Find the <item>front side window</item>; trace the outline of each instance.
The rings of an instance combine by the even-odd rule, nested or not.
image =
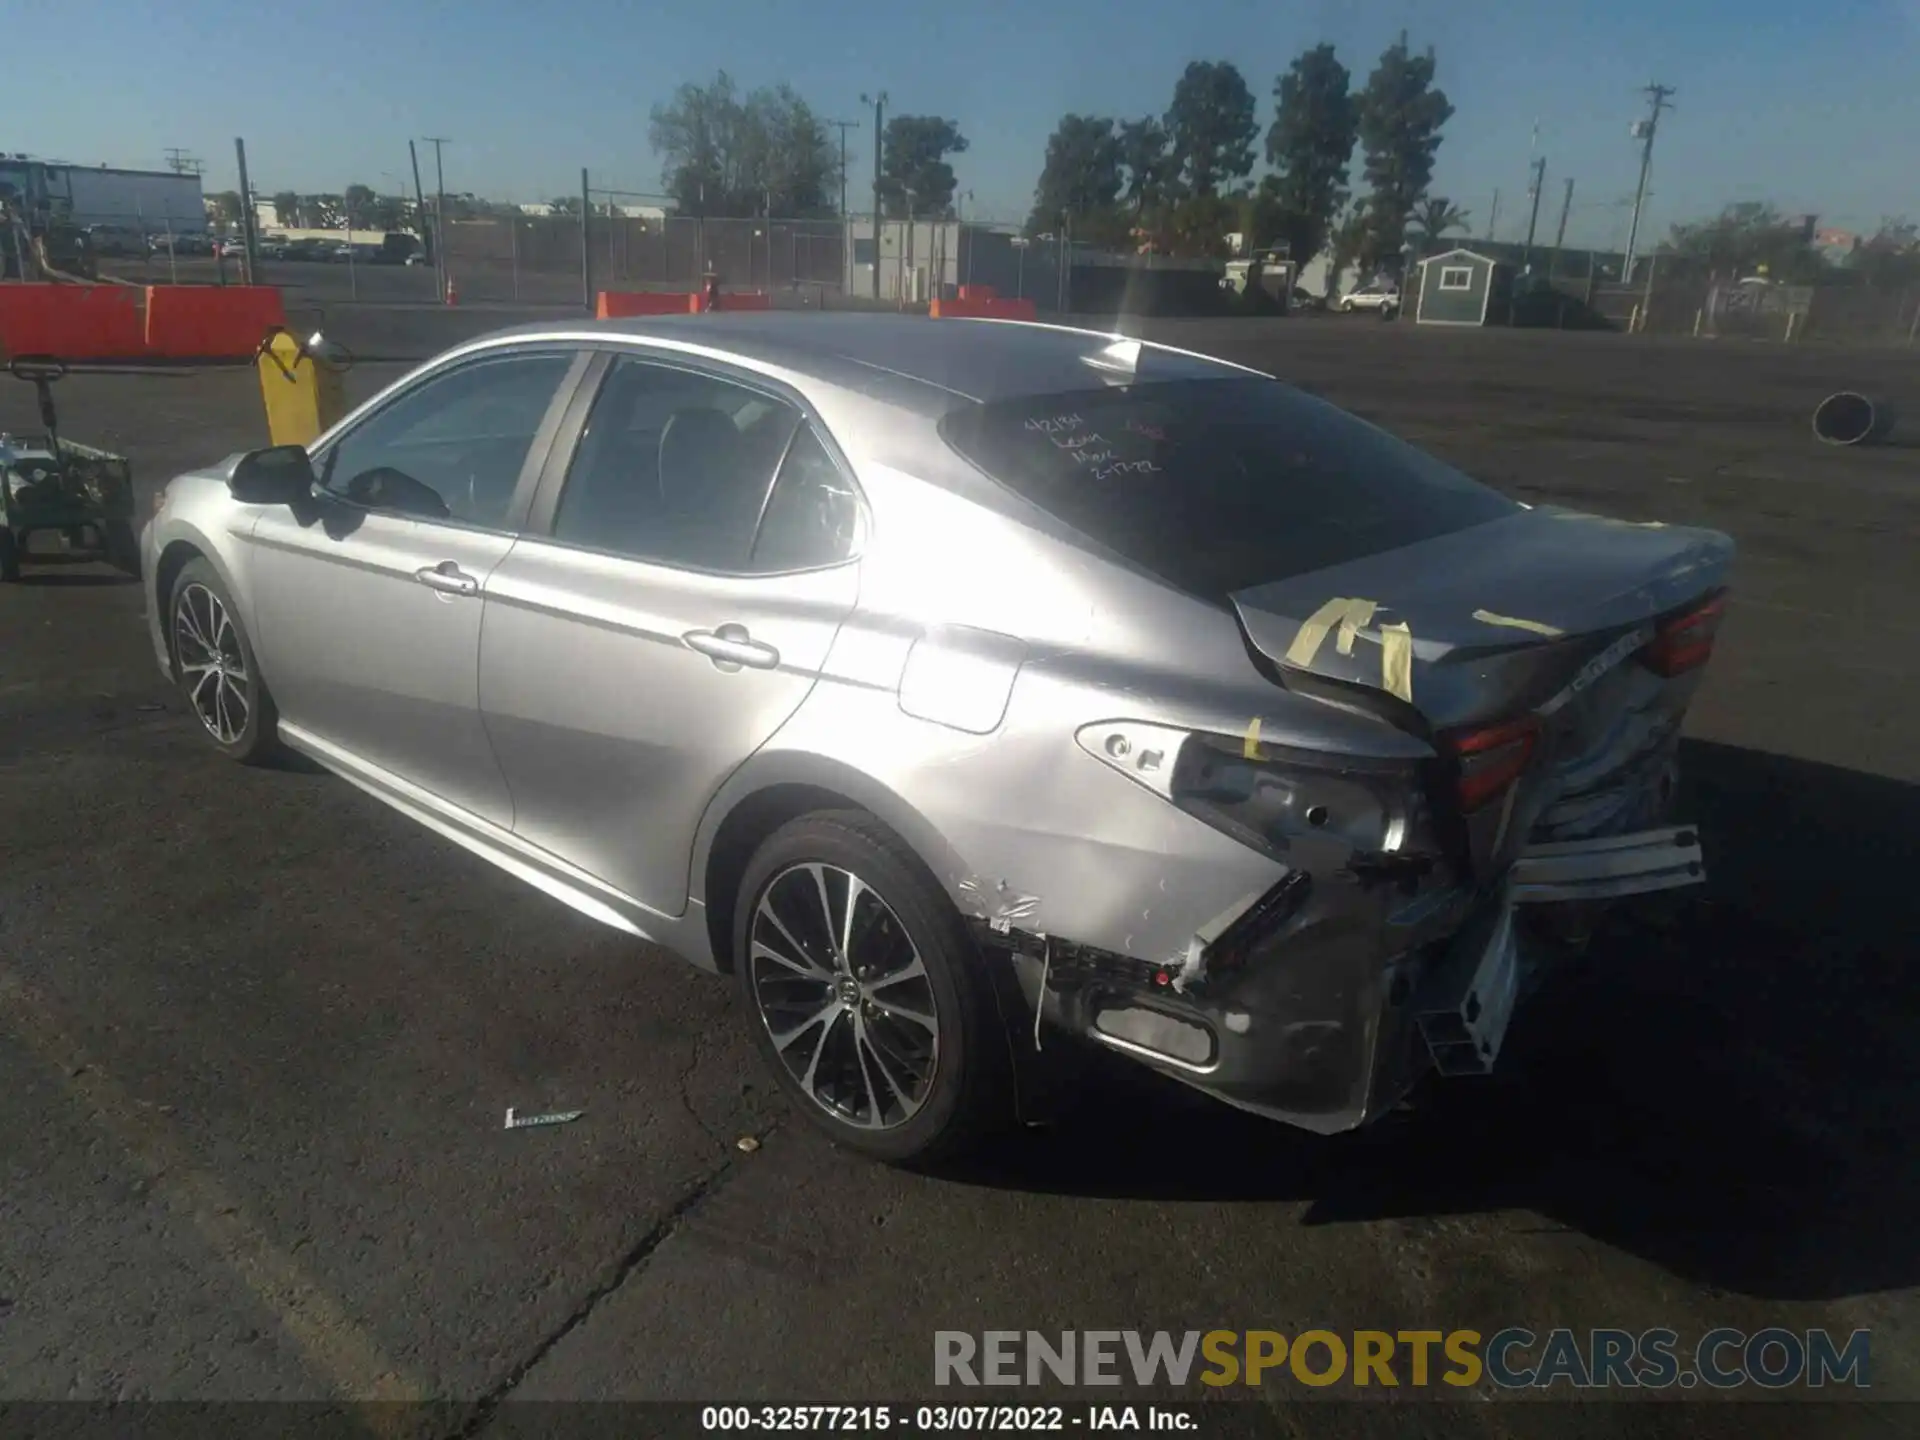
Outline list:
[[[493,529],[505,528],[516,487],[536,434],[574,358],[568,352],[554,351],[496,357],[460,366],[409,391],[329,446],[318,467],[322,485],[331,493],[354,504]]]
[[[1438,289],[1445,291],[1464,291],[1471,289],[1472,279],[1472,270],[1468,267],[1443,267],[1440,274]]]
[[[793,408],[756,390],[708,375],[623,357],[611,368],[590,412],[559,497],[552,533],[557,540],[642,561],[684,568],[739,574],[749,569],[756,528],[776,469],[800,418]]]
[[[1235,378],[1148,383],[964,406],[940,422],[946,442],[999,482],[1101,545],[1191,594],[1220,601],[1238,591],[1399,548],[1503,517],[1518,507],[1441,461],[1349,414],[1276,380]]]

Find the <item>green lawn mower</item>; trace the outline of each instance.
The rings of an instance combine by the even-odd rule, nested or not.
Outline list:
[[[67,374],[65,362],[51,356],[25,355],[14,358],[7,368],[15,378],[35,386],[43,433],[20,436],[0,431],[0,581],[19,581],[23,562],[33,559],[28,539],[37,532],[56,532],[63,538],[62,556],[99,559],[135,578],[141,571],[130,466],[125,458],[60,438],[51,386]]]

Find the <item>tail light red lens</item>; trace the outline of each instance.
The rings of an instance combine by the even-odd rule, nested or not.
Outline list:
[[[1473,813],[1500,797],[1524,774],[1533,757],[1538,737],[1538,722],[1531,716],[1478,730],[1459,732],[1450,737],[1449,746],[1458,763],[1457,797],[1462,812]]]
[[[1663,624],[1652,641],[1641,652],[1642,663],[1663,677],[1674,677],[1705,664],[1711,655],[1725,606],[1725,593],[1715,596],[1693,610]]]

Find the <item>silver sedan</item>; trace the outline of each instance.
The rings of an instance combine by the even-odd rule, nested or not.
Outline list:
[[[521,328],[458,346],[382,392],[313,444],[240,454],[169,484],[143,537],[153,648],[216,746],[242,762],[293,749],[562,903],[738,979],[764,1056],[797,1106],[840,1142],[883,1159],[929,1161],[1017,1111],[1036,1052],[1077,1036],[1244,1108],[1322,1132],[1354,1128],[1395,1107],[1419,1078],[1488,1070],[1523,994],[1583,934],[1594,906],[1700,879],[1698,837],[1670,815],[1679,725],[1712,647],[1732,545],[1723,535],[1524,506],[1273,377],[1163,346],[1061,327],[881,316],[746,314]]]

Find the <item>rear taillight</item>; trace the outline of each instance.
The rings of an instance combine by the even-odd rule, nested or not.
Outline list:
[[[1662,624],[1653,639],[1641,652],[1642,663],[1659,675],[1671,678],[1703,665],[1711,655],[1727,597],[1723,593],[1715,596],[1693,610]]]
[[[1473,813],[1502,796],[1523,775],[1532,759],[1538,738],[1538,721],[1531,716],[1478,730],[1458,732],[1449,737],[1448,746],[1457,761],[1457,798],[1462,813]]]

